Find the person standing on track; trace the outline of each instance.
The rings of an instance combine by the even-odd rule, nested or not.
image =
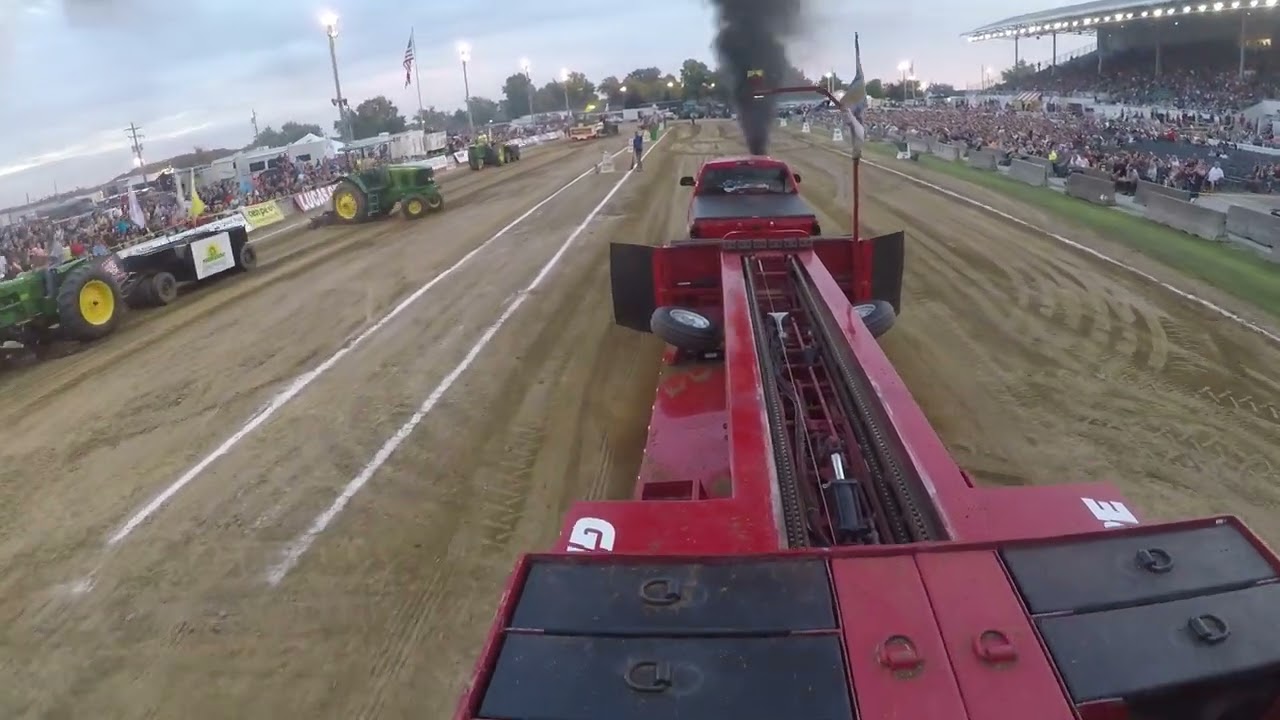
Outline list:
[[[641,130],[637,130],[632,140],[633,155],[631,169],[638,171],[642,170],[643,142],[643,135]]]

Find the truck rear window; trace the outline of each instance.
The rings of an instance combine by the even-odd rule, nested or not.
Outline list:
[[[704,171],[700,187],[700,194],[711,195],[759,193],[772,194],[783,194],[791,192],[789,172],[786,168],[776,166],[760,167],[743,165],[708,168]]]

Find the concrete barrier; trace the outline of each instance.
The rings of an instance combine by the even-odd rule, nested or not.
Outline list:
[[[1228,208],[1226,216],[1226,232],[1242,237],[1270,249],[1273,257],[1280,247],[1280,218],[1263,212],[1240,206],[1233,205]]]
[[[954,162],[960,161],[960,148],[951,144],[942,142],[934,142],[932,149],[934,154],[942,159]]]
[[[1043,166],[1046,170],[1051,172],[1054,164],[1046,158],[1037,156],[1028,156],[1024,158],[1018,158],[1026,162],[1032,163]]]
[[[1225,238],[1226,230],[1226,213],[1200,206],[1190,202],[1158,194],[1152,194],[1147,197],[1146,214],[1148,219],[1208,240],[1219,241]]]
[[[910,152],[923,154],[931,151],[929,142],[926,140],[912,138],[907,140],[908,149]]]
[[[1048,182],[1048,169],[1046,165],[1016,159],[1011,161],[1009,174],[1012,178],[1033,186],[1042,187],[1046,186]]]
[[[1072,168],[1071,170],[1072,174],[1082,174],[1087,176],[1112,182],[1111,174],[1099,168]]]
[[[967,160],[968,166],[982,170],[995,171],[997,168],[997,158],[995,154],[989,151],[983,150],[976,150],[969,153]]]
[[[1066,180],[1065,189],[1067,195],[1094,204],[1111,207],[1116,205],[1114,182],[1108,178],[1102,179],[1082,173],[1072,173]]]
[[[1183,201],[1190,201],[1190,191],[1181,190],[1164,186],[1146,181],[1140,180],[1134,198],[1135,202],[1140,205],[1146,205],[1149,197],[1157,196],[1175,199]]]

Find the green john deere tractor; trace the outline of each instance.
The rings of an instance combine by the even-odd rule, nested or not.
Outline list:
[[[86,342],[100,339],[112,333],[117,328],[125,307],[120,286],[128,277],[117,257],[112,255],[104,257],[82,258],[54,267],[25,272],[10,280],[0,282],[0,360],[19,348],[38,353],[48,342],[59,339]]]
[[[480,170],[487,166],[499,166],[520,160],[520,146],[514,143],[506,143],[499,145],[492,144],[487,136],[479,135],[468,148],[468,162],[471,170]]]
[[[444,200],[434,177],[434,169],[423,164],[402,164],[384,166],[362,171],[345,176],[337,183],[332,196],[333,217],[340,223],[357,223],[390,215],[398,203],[405,218],[417,219],[443,208]]]

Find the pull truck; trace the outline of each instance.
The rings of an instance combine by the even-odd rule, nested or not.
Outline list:
[[[1145,525],[1113,485],[1103,482],[1016,487],[977,487],[952,458],[854,307],[894,295],[902,280],[902,234],[882,236],[689,239],[661,247],[615,244],[610,248],[616,320],[631,328],[646,310],[672,309],[709,342],[667,344],[637,484],[630,500],[577,502],[571,506],[554,550],[520,558],[454,718],[459,720],[696,718],[734,720],[1280,720],[1280,560],[1232,516]]]

